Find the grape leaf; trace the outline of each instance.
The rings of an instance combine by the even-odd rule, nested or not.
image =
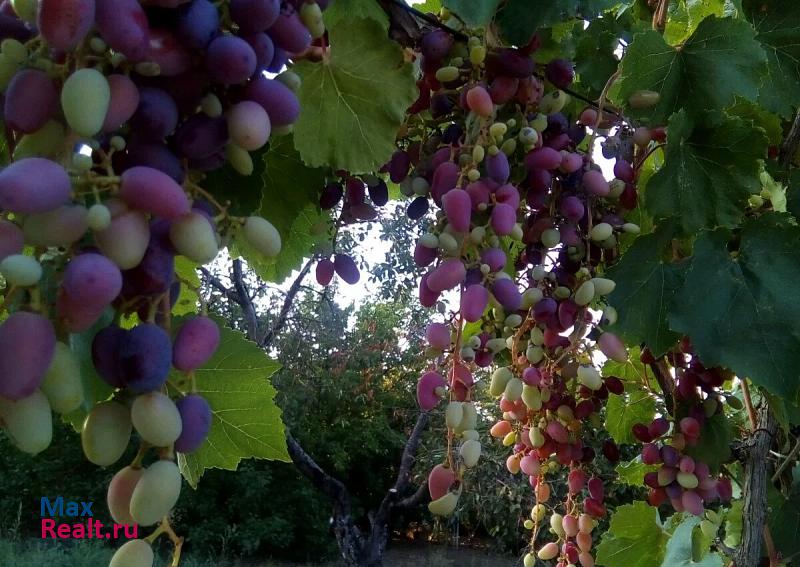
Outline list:
[[[794,215],[795,219],[800,219],[800,170],[795,169],[791,171],[788,181],[787,194],[787,210]]]
[[[435,14],[439,12],[441,8],[441,0],[425,0],[424,2],[416,4],[413,7],[421,12],[426,13],[433,13]]]
[[[684,451],[688,455],[701,460],[707,464],[712,473],[717,472],[721,465],[729,461],[731,456],[730,445],[733,439],[733,428],[729,420],[724,414],[719,413],[706,420],[702,428],[700,437],[696,445],[686,447]]]
[[[782,122],[779,116],[768,111],[758,104],[737,97],[735,103],[724,111],[729,115],[738,117],[751,122],[755,126],[763,129],[770,143],[776,145],[781,143],[783,136],[783,131]]]
[[[665,553],[665,546],[669,536],[662,527],[657,508],[649,506],[646,502],[637,501],[633,503],[618,507],[611,517],[608,531],[604,533],[597,549],[596,561],[598,565],[609,567],[660,567]]]
[[[727,248],[732,234],[726,228],[704,233],[695,242],[694,254],[682,288],[675,295],[670,311],[670,327],[676,331],[689,334],[698,355],[707,366],[726,366],[738,375],[748,377],[774,394],[796,403],[800,397],[800,382],[797,371],[800,365],[800,305],[792,292],[800,278],[800,229],[788,214],[770,213],[747,222],[742,228],[738,253],[733,257]]]
[[[637,423],[649,423],[655,415],[655,400],[638,384],[626,382],[624,395],[609,395],[606,410],[605,428],[617,444],[638,442],[632,433],[632,426]]]
[[[676,216],[682,232],[688,235],[693,234],[702,228],[720,226],[736,226],[744,213],[749,195],[761,189],[759,160],[764,157],[768,142],[762,130],[753,128],[751,123],[739,118],[728,116],[720,112],[707,114],[703,119],[693,119],[683,110],[670,117],[665,166],[652,177],[647,186],[646,206],[656,219]]]
[[[668,17],[665,28],[664,37],[667,42],[674,45],[683,41],[692,34],[703,19],[710,15],[723,16],[724,10],[724,0],[678,0],[670,3],[668,9]]]
[[[800,104],[800,4],[795,0],[745,0],[742,5],[747,19],[751,21],[757,32],[756,39],[761,42],[767,56],[767,70],[759,95],[759,102],[770,111],[789,119]]]
[[[349,18],[329,27],[330,50],[322,62],[300,61],[292,69],[303,79],[298,95],[303,111],[294,126],[295,146],[305,163],[315,168],[327,163],[336,169],[344,169],[355,173],[375,170],[385,163],[395,150],[395,136],[405,117],[405,110],[416,100],[417,92],[412,65],[404,62],[402,48],[389,39],[380,24],[371,19]]]
[[[643,487],[644,481],[645,473],[658,471],[658,465],[647,465],[641,462],[641,458],[637,457],[634,461],[621,462],[616,466],[615,470],[618,476],[618,480],[625,484],[637,487]]]
[[[443,5],[454,13],[469,26],[476,28],[484,27],[491,22],[500,3],[500,0],[485,0],[481,1],[469,0],[444,0]]]
[[[264,155],[268,150],[268,146],[251,154],[254,168],[252,173],[247,176],[240,174],[228,163],[218,169],[207,173],[205,179],[199,184],[221,204],[231,203],[227,210],[231,214],[239,216],[248,216],[252,214],[258,209],[260,196],[264,185],[263,173],[264,169]],[[270,141],[270,145],[274,144],[277,136]]]
[[[800,466],[795,466],[792,472],[793,480],[787,496],[771,488],[768,493],[769,509],[769,524],[775,544],[785,558],[800,553]]]
[[[755,36],[753,28],[746,21],[712,16],[703,20],[682,47],[674,48],[666,43],[661,35],[654,31],[638,34],[627,50],[620,67],[619,88],[616,95],[617,102],[625,107],[627,115],[651,124],[665,124],[670,115],[683,107],[697,115],[711,109],[722,109],[732,103],[735,95],[751,100],[756,100],[765,66],[766,56]],[[637,109],[629,107],[628,98],[639,89],[660,92],[660,101],[653,108]]]
[[[694,561],[692,551],[692,537],[693,531],[700,523],[700,517],[690,516],[677,527],[672,535],[666,545],[666,553],[661,567],[723,567],[723,558],[718,553],[709,553],[703,557],[700,561]]]
[[[379,3],[374,0],[336,0],[330,4],[323,14],[324,21],[327,28],[334,27],[347,22],[353,18],[364,18],[371,19],[379,23],[383,29],[388,31],[389,27],[389,18]]]
[[[590,18],[618,4],[618,0],[549,0],[545,2],[539,2],[534,8],[528,0],[509,0],[500,10],[497,15],[496,20],[502,34],[510,43],[521,46],[527,44],[537,30],[551,24],[567,20],[579,15],[586,19]]]
[[[619,61],[614,52],[618,48],[621,25],[618,20],[607,14],[605,17],[592,21],[581,36],[577,44],[575,57],[576,63],[575,69],[580,83],[587,95],[593,98],[598,98],[609,77],[618,69]]]
[[[269,379],[281,366],[269,357],[255,344],[249,341],[240,333],[223,327],[221,331],[221,341],[217,352],[204,367],[195,371],[197,392],[209,402],[213,413],[211,430],[208,440],[197,450],[190,454],[178,454],[178,463],[183,475],[192,487],[196,487],[205,470],[212,467],[235,471],[241,459],[254,457],[260,459],[289,461],[280,409],[275,404],[274,399],[276,392]]]
[[[621,258],[609,271],[608,276],[618,284],[609,297],[609,303],[618,309],[618,322],[608,330],[623,336],[630,345],[645,342],[655,355],[659,356],[676,343],[680,336],[670,330],[667,322],[669,301],[681,285],[684,269],[682,265],[664,262],[662,256],[673,236],[674,228],[672,222],[661,226],[652,234],[639,237]]]
[[[68,344],[71,350],[79,361],[83,391],[83,400],[80,407],[74,411],[63,416],[64,421],[69,424],[79,433],[82,429],[84,420],[89,411],[99,402],[109,399],[114,390],[110,385],[100,378],[94,367],[91,352],[91,346],[96,333],[113,322],[113,310],[107,309],[96,323],[84,332],[70,334]]]
[[[196,312],[199,300],[196,289],[200,287],[200,282],[197,272],[197,265],[184,256],[179,255],[175,257],[175,273],[181,280],[188,281],[195,289],[182,282],[178,299],[172,309],[172,316],[185,315]]]
[[[602,368],[602,376],[615,376],[624,381],[629,381],[637,383],[642,383],[645,375],[644,367],[640,360],[641,350],[637,345],[628,349],[629,353],[629,360],[623,363],[617,362],[611,359],[607,359]]]

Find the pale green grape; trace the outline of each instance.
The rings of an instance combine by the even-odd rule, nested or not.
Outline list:
[[[104,205],[99,203],[94,205],[89,208],[87,216],[87,223],[89,228],[94,231],[101,231],[106,229],[110,224],[112,219],[110,210]]]
[[[0,422],[14,445],[23,452],[35,455],[47,448],[50,444],[52,439],[52,416],[51,409],[46,397],[40,390],[36,390],[32,395],[17,401],[13,401],[0,397]]]
[[[42,382],[41,389],[46,396],[53,410],[58,413],[65,414],[76,410],[83,401],[83,386],[79,361],[70,348],[62,342],[57,342],[53,359]]]
[[[170,229],[170,239],[175,248],[179,253],[196,262],[202,264],[208,263],[215,258],[218,252],[218,245],[215,231],[208,219],[200,213],[193,211],[175,220]]]
[[[89,413],[84,421],[82,433],[82,442],[84,453],[89,461],[100,466],[109,466],[115,462],[121,457],[128,445],[132,429],[129,409],[117,402],[109,401],[97,405]]]
[[[106,116],[110,101],[110,87],[104,75],[95,69],[85,68],[76,71],[69,76],[62,87],[61,104],[67,122],[74,131],[82,136],[90,137],[100,131]]]
[[[15,161],[29,157],[54,157],[62,151],[65,141],[65,131],[63,125],[59,122],[51,120],[46,123],[42,128],[30,134],[23,135],[19,142],[15,147],[13,156]]]
[[[14,12],[23,20],[32,24],[37,24],[37,18],[39,0],[11,0],[11,4],[14,9]]]
[[[40,281],[42,274],[42,268],[38,261],[32,257],[20,254],[17,254],[8,256],[0,262],[0,274],[12,285],[24,287],[32,286]]]
[[[228,161],[235,170],[242,175],[247,176],[251,175],[253,173],[254,165],[249,152],[234,143],[229,143],[226,148],[226,156]]]
[[[145,441],[157,447],[171,446],[180,435],[182,428],[181,416],[174,402],[167,396],[159,392],[151,392],[137,397],[134,401],[131,408],[131,418],[134,428]]]
[[[277,230],[270,222],[263,218],[255,216],[247,217],[243,230],[244,236],[248,243],[254,247],[260,253],[269,258],[273,258],[277,257],[281,249],[281,237]]]
[[[154,553],[149,543],[140,539],[135,539],[127,542],[120,547],[116,552],[109,563],[109,567],[152,567],[154,562]]]
[[[135,487],[131,498],[130,511],[132,516],[139,525],[148,526],[156,523],[169,513],[177,501],[180,493],[181,483],[181,477],[178,467],[173,461],[161,460],[154,463],[145,470],[141,478]]]

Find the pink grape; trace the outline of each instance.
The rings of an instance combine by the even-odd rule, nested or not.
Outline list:
[[[243,101],[236,104],[229,109],[227,114],[228,130],[232,141],[243,149],[250,151],[258,150],[265,145],[270,136],[271,128],[269,116],[262,106],[252,101]]]
[[[9,221],[0,219],[0,261],[8,256],[21,253],[24,247],[25,241],[23,233],[17,225]]]
[[[105,132],[111,132],[116,130],[129,120],[135,112],[138,106],[140,98],[138,89],[131,79],[125,75],[119,74],[112,74],[107,77],[111,95],[109,105],[103,125],[102,130]]]
[[[185,48],[179,39],[172,31],[165,29],[151,29],[147,52],[145,57],[147,61],[158,65],[160,77],[173,77],[181,75],[191,69],[193,61],[191,53]]]
[[[510,279],[503,278],[495,281],[491,289],[492,293],[499,303],[508,311],[516,311],[522,306],[522,297],[515,282]]]
[[[429,474],[428,479],[428,488],[432,501],[445,496],[456,479],[455,475],[452,469],[441,464],[434,467]]]
[[[360,274],[354,260],[349,256],[345,254],[336,254],[334,258],[334,268],[336,273],[347,283],[352,285],[358,282],[360,278]]]
[[[53,80],[43,71],[32,69],[25,69],[16,73],[9,84],[5,93],[4,116],[7,127],[25,133],[31,133],[40,129],[56,112],[59,107],[59,93]]]
[[[173,179],[161,171],[149,167],[137,166],[127,170],[122,174],[119,195],[129,206],[168,219],[174,219],[188,213],[190,209],[189,201],[182,187],[176,183]]]
[[[699,422],[695,418],[691,417],[687,417],[680,420],[680,429],[687,437],[691,438],[695,438],[699,437],[701,427]]]
[[[602,503],[604,499],[604,489],[602,480],[598,477],[592,477],[587,484],[590,496],[592,498],[600,503]]]
[[[491,201],[491,194],[489,188],[484,180],[479,180],[479,181],[471,183],[467,186],[466,190],[470,197],[473,211],[478,211],[480,205],[488,205]]]
[[[323,258],[318,263],[315,270],[316,279],[318,284],[322,286],[326,286],[330,284],[335,271],[334,263],[328,258]]]
[[[525,158],[525,165],[528,170],[534,170],[538,169],[551,170],[557,169],[560,165],[562,161],[562,156],[557,150],[547,147],[542,147],[530,151]]]
[[[471,216],[471,202],[469,194],[465,190],[455,189],[446,193],[442,198],[442,205],[450,225],[456,232],[464,233],[469,232]]]
[[[565,444],[569,442],[569,436],[568,432],[564,426],[557,421],[552,421],[547,424],[546,430],[548,435],[556,442],[561,444]]]
[[[470,89],[466,94],[466,101],[469,108],[471,110],[476,114],[483,117],[487,117],[491,115],[494,109],[492,98],[483,86],[478,85]]]
[[[147,55],[150,31],[147,17],[138,0],[96,0],[96,24],[100,35],[113,50],[118,51],[131,61],[140,61]]]
[[[435,292],[428,287],[427,282],[429,274],[424,274],[420,280],[419,287],[419,292],[418,296],[421,304],[426,307],[433,307],[439,299],[440,292]]]
[[[520,461],[520,468],[525,475],[532,476],[538,476],[540,469],[540,463],[538,458],[531,454],[524,456]]]
[[[582,182],[584,187],[590,194],[603,197],[608,195],[610,191],[610,186],[603,176],[602,172],[595,170],[591,170],[584,173]]]
[[[676,467],[678,464],[680,456],[677,450],[673,447],[669,445],[663,445],[660,450],[661,458],[665,465],[671,467]]]
[[[463,318],[469,322],[476,322],[480,320],[488,304],[489,298],[489,292],[482,284],[471,284],[464,292],[461,298],[461,313]]]
[[[110,304],[119,294],[122,288],[122,274],[116,265],[101,254],[87,253],[75,257],[66,267],[61,287],[73,302],[86,305],[88,309],[104,307]]]
[[[451,289],[464,281],[466,274],[466,269],[462,261],[456,258],[451,258],[444,261],[435,268],[430,273],[427,280],[427,287],[434,292],[441,292]]]
[[[216,322],[206,316],[196,316],[183,323],[175,337],[172,348],[172,364],[176,369],[186,372],[195,370],[206,364],[216,351],[220,343],[220,331]]]
[[[434,172],[430,188],[434,201],[437,205],[441,205],[443,196],[448,192],[455,188],[460,174],[460,168],[454,163],[447,161],[437,166]]]
[[[615,163],[613,170],[615,177],[616,177],[627,183],[633,182],[635,173],[633,168],[631,164],[627,161],[623,159],[618,159]]]
[[[568,478],[568,489],[570,494],[579,494],[583,489],[586,483],[586,474],[582,470],[578,469],[574,469],[570,471]]]
[[[300,108],[298,100],[294,92],[281,81],[270,79],[258,73],[248,84],[244,90],[244,98],[260,104],[267,111],[272,127],[286,126],[294,123],[299,116]]]
[[[511,234],[516,223],[516,210],[509,205],[502,203],[497,203],[493,209],[490,218],[490,225],[497,235],[504,236]]]
[[[56,299],[56,313],[62,327],[67,331],[71,333],[79,333],[87,330],[102,316],[106,306],[98,305],[89,306],[73,300],[61,290]]]
[[[512,99],[518,90],[519,84],[519,79],[511,77],[499,76],[494,78],[489,86],[489,92],[492,102],[499,105],[504,104]]]
[[[561,171],[568,173],[573,173],[579,170],[583,165],[583,157],[581,154],[570,152],[565,152],[562,159],[560,166]]]
[[[651,465],[658,464],[661,462],[661,458],[659,450],[657,446],[651,443],[648,443],[643,446],[642,451],[642,461],[644,464]]]
[[[95,0],[40,0],[37,23],[40,33],[51,47],[63,51],[69,51],[75,48],[88,33],[94,23],[95,17]]]
[[[18,401],[32,395],[41,384],[55,353],[56,340],[55,331],[51,322],[40,314],[21,311],[16,311],[0,324],[0,396],[9,400]]]
[[[701,516],[704,511],[703,499],[698,494],[698,493],[692,490],[688,490],[683,492],[680,500],[683,507],[687,512],[696,516]]]
[[[540,372],[538,368],[532,366],[524,369],[521,378],[524,384],[531,386],[540,386],[542,382],[542,377]]]
[[[545,76],[553,85],[560,89],[563,89],[569,86],[572,82],[574,78],[574,70],[572,65],[569,61],[562,59],[552,59],[547,65],[545,69]]]
[[[623,363],[628,360],[628,353],[622,341],[615,335],[606,331],[598,338],[597,343],[601,351],[605,355],[609,358],[617,362]]]
[[[514,186],[510,184],[505,184],[498,188],[495,194],[495,200],[499,203],[504,203],[515,209],[518,208],[520,201],[520,197],[519,190]]]
[[[450,347],[451,342],[450,331],[449,327],[443,323],[430,323],[426,328],[425,334],[427,342],[430,346],[439,350],[444,350]]]
[[[577,196],[567,196],[561,203],[560,209],[562,214],[567,218],[573,221],[580,221],[583,217],[585,213],[585,207],[582,201]]]
[[[182,424],[181,434],[173,445],[176,451],[184,454],[194,452],[203,445],[208,437],[211,428],[212,410],[206,399],[198,394],[189,394],[175,402],[180,415]]]
[[[14,162],[0,172],[0,208],[11,212],[26,214],[40,213],[52,210],[69,201],[71,192],[71,185],[69,177],[63,167],[52,161],[43,158],[31,157]]]
[[[649,433],[654,439],[659,438],[666,434],[669,430],[670,425],[668,420],[662,417],[654,419],[651,423],[648,428]]]
[[[678,465],[681,472],[688,473],[695,473],[695,462],[693,458],[687,455],[681,457]]]
[[[598,114],[596,110],[592,108],[587,108],[582,111],[579,119],[579,123],[585,126],[593,127],[597,124]]]
[[[417,400],[421,409],[428,411],[437,406],[441,400],[436,393],[436,389],[446,387],[446,382],[443,377],[439,373],[431,371],[422,375],[417,385]]]

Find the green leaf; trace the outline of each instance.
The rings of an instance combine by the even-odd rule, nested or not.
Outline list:
[[[647,465],[641,462],[641,458],[637,457],[634,461],[621,462],[616,466],[615,470],[618,476],[618,480],[625,484],[638,487],[644,486],[644,477],[649,472],[656,472],[660,468],[656,465]]]
[[[641,349],[637,346],[629,348],[629,358],[626,362],[620,363],[608,358],[602,368],[602,376],[615,376],[624,381],[628,381],[640,384],[644,382],[645,371],[643,365],[640,360]]]
[[[352,18],[364,18],[373,20],[379,23],[383,29],[388,31],[389,27],[389,19],[386,13],[378,2],[373,0],[336,0],[326,9],[323,15],[326,28],[329,28],[344,24]]]
[[[761,390],[762,394],[768,399],[769,406],[778,422],[787,434],[792,426],[800,424],[800,407],[788,401],[776,396],[774,396],[765,390]]]
[[[646,502],[636,501],[636,502],[618,507],[611,517],[609,529],[603,536],[597,549],[596,564],[607,567],[660,567],[664,554],[668,535],[662,528],[657,508],[649,506]]]
[[[719,413],[706,420],[702,428],[701,435],[696,445],[686,447],[684,451],[688,455],[701,460],[707,464],[712,473],[717,472],[721,465],[729,461],[731,457],[730,445],[734,437],[732,424],[723,413]]]
[[[707,115],[702,121],[691,119],[685,111],[680,111],[670,118],[665,166],[652,177],[647,186],[646,206],[656,219],[676,216],[682,232],[688,235],[693,234],[702,228],[721,226],[736,226],[745,212],[749,195],[761,189],[759,159],[764,158],[768,142],[762,130],[754,129],[748,121],[718,113]]]
[[[743,525],[743,500],[737,500],[732,503],[730,509],[728,509],[725,515],[724,529],[725,535],[724,543],[728,546],[734,548],[740,544]]]
[[[261,193],[264,186],[263,172],[265,167],[264,156],[269,148],[265,147],[257,152],[251,154],[254,168],[250,176],[245,176],[239,173],[227,162],[223,167],[207,173],[205,179],[199,184],[221,204],[230,203],[228,210],[230,214],[238,216],[248,216],[254,213],[259,207]],[[277,136],[270,141],[270,146],[281,138]]]
[[[759,101],[765,108],[789,119],[800,104],[800,4],[794,0],[744,0],[743,6],[746,17],[752,22],[757,32],[756,39],[761,42],[767,56],[767,70],[759,96]]]
[[[212,409],[212,425],[208,440],[197,450],[190,454],[178,454],[178,463],[182,473],[191,486],[196,487],[205,470],[212,467],[235,471],[241,459],[251,458],[289,461],[280,409],[274,404],[275,390],[268,379],[281,367],[278,363],[270,358],[255,344],[245,339],[241,333],[222,327],[220,347],[210,361],[202,368],[195,371],[197,390],[209,403]]]
[[[659,356],[676,343],[680,336],[669,330],[667,321],[669,301],[682,284],[683,266],[665,262],[662,256],[673,236],[674,228],[672,222],[658,227],[654,233],[639,237],[622,257],[618,263],[609,270],[608,276],[617,283],[615,290],[609,297],[609,302],[618,309],[618,322],[608,330],[619,334],[630,344],[646,343],[655,356]]]
[[[783,131],[781,119],[778,115],[769,112],[757,104],[737,97],[735,103],[724,111],[729,115],[738,117],[753,123],[755,127],[763,128],[770,144],[780,144],[783,137]]]
[[[793,480],[787,496],[775,490],[770,490],[768,497],[770,513],[768,523],[776,546],[781,552],[784,557],[792,556],[800,552],[800,466],[795,466],[792,472]]]
[[[550,0],[538,3],[534,9],[529,0],[509,0],[498,13],[496,20],[502,34],[508,42],[520,46],[528,43],[537,29],[546,27],[554,23],[568,20],[579,15],[585,19],[589,19],[619,3],[617,0]]]
[[[414,8],[421,12],[426,13],[430,13],[437,14],[441,9],[441,0],[424,0],[426,1],[418,4],[414,4]]]
[[[444,0],[443,5],[457,15],[469,26],[475,28],[480,28],[485,27],[491,22],[500,3],[500,0],[483,0],[479,1],[473,0]]]
[[[800,219],[800,169],[791,170],[788,181],[787,194],[787,210],[794,215],[795,219]]]
[[[84,420],[89,411],[99,402],[107,400],[115,389],[101,379],[94,368],[91,352],[91,345],[97,332],[111,324],[113,317],[112,309],[107,309],[97,322],[84,332],[70,334],[68,344],[78,360],[80,365],[81,376],[84,397],[80,407],[76,410],[63,416],[64,421],[72,426],[79,433],[82,429]]]
[[[619,43],[620,27],[618,20],[607,14],[602,18],[592,21],[581,36],[576,49],[576,71],[580,83],[585,89],[588,95],[593,98],[598,98],[609,78],[618,69],[619,61],[615,53]]]
[[[694,529],[699,526],[701,519],[698,517],[690,516],[677,527],[672,535],[666,545],[666,553],[661,567],[723,567],[723,558],[718,553],[709,553],[699,562],[694,561],[692,553],[693,548],[692,543],[692,534]]]
[[[755,31],[746,21],[712,16],[703,20],[696,30],[680,49],[669,46],[658,32],[650,31],[637,35],[622,61],[617,102],[625,107],[627,115],[654,124],[665,124],[670,115],[683,107],[695,115],[707,110],[724,108],[732,103],[735,95],[751,100],[756,100],[766,59],[763,49],[755,37]],[[653,108],[631,109],[628,100],[631,94],[641,89],[660,92],[660,100]]]
[[[190,287],[182,282],[179,297],[172,309],[172,315],[176,316],[192,314],[197,312],[199,300],[196,290],[200,285],[200,280],[197,272],[197,268],[196,264],[184,256],[179,255],[175,257],[175,273],[181,280],[188,281],[194,288]]]
[[[637,423],[649,424],[655,415],[655,400],[638,384],[626,382],[624,395],[610,395],[607,402],[605,428],[617,444],[638,442],[632,432],[632,427]]]
[[[299,61],[293,69],[303,80],[297,95],[303,111],[294,126],[295,146],[306,164],[317,167],[327,164],[336,169],[344,169],[355,173],[375,170],[384,164],[395,150],[395,136],[405,118],[405,110],[416,100],[417,92],[412,65],[404,62],[402,48],[387,37],[384,28],[372,19],[349,18],[329,28],[330,52],[323,62]]]
[[[703,19],[710,15],[723,16],[724,10],[724,0],[679,0],[669,4],[669,8],[664,37],[667,42],[674,45],[683,41],[692,34]]]
[[[740,376],[749,378],[772,393],[796,403],[800,396],[800,381],[797,370],[800,366],[800,306],[793,292],[800,278],[800,229],[787,214],[769,213],[746,223],[742,229],[738,253],[733,257],[728,250],[731,231],[720,229],[702,234],[696,241],[694,255],[683,286],[675,295],[670,311],[670,325],[672,329],[689,335],[698,355],[707,366],[726,366]]]

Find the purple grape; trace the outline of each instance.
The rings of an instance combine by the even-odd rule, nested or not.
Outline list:
[[[481,262],[488,265],[491,272],[496,272],[501,270],[505,267],[507,259],[505,254],[501,248],[487,248],[482,251],[480,256],[481,258]]]
[[[507,156],[504,152],[500,151],[495,155],[488,155],[486,158],[485,163],[487,174],[490,178],[501,184],[505,183],[508,179],[510,175],[510,168]]]
[[[231,0],[230,5],[230,11],[231,17],[239,26],[242,33],[246,34],[262,32],[271,27],[276,21],[280,14],[280,0]]]
[[[139,89],[140,98],[136,111],[130,121],[132,128],[138,137],[148,141],[159,141],[165,138],[173,132],[178,122],[178,109],[174,99],[162,89],[147,87]]]
[[[562,200],[560,209],[562,214],[567,218],[573,221],[580,221],[583,217],[585,213],[585,208],[583,203],[577,196],[569,196]]]
[[[162,294],[168,291],[173,282],[175,266],[174,261],[175,254],[168,236],[171,222],[160,219],[151,223],[151,238],[141,262],[135,267],[123,273],[123,296],[127,298],[158,295]]]
[[[616,177],[627,183],[633,182],[634,178],[635,172],[631,164],[627,161],[623,159],[618,159],[615,164],[613,170],[615,177]]]
[[[661,459],[667,467],[675,467],[679,463],[680,455],[677,450],[673,447],[669,445],[663,445],[660,451]]]
[[[40,0],[37,21],[39,31],[51,48],[63,51],[72,51],[88,33],[94,23],[95,17],[95,0]]]
[[[429,205],[428,202],[428,198],[420,196],[414,199],[409,206],[407,210],[407,216],[413,220],[417,220],[423,217],[427,213]]]
[[[300,106],[295,93],[280,81],[271,79],[259,74],[245,87],[244,98],[259,103],[267,112],[273,127],[293,124],[298,118],[300,111]]]
[[[252,47],[244,40],[238,37],[229,35],[216,37],[208,47],[206,55],[206,68],[212,80],[223,85],[242,84],[256,72],[256,55]]]
[[[78,302],[71,299],[62,289],[58,294],[56,301],[56,315],[63,329],[71,333],[79,333],[87,330],[98,321],[105,311],[106,306],[90,305]]]
[[[295,8],[287,5],[281,12],[277,19],[268,30],[269,34],[276,46],[290,53],[300,53],[304,51],[311,45],[312,39],[311,34],[301,20]]]
[[[433,307],[439,299],[440,293],[432,290],[428,287],[427,282],[429,274],[424,274],[420,280],[419,287],[419,299],[421,304],[426,307]]]
[[[389,199],[388,188],[385,182],[381,179],[379,179],[377,184],[368,186],[369,197],[376,206],[381,207],[387,204]]]
[[[442,198],[442,206],[444,210],[451,228],[457,232],[461,233],[465,233],[469,231],[471,218],[472,204],[469,194],[464,190],[458,189],[454,189],[447,192]]]
[[[25,398],[33,394],[41,383],[54,355],[56,338],[52,323],[40,314],[19,311],[10,315],[0,326],[0,396],[15,401]]]
[[[419,243],[416,243],[413,254],[413,259],[416,265],[420,267],[427,267],[435,261],[437,257],[437,250],[435,249],[426,247]]]
[[[115,161],[115,167],[122,171],[137,166],[144,166],[156,169],[166,174],[179,184],[183,183],[185,175],[180,159],[165,145],[160,143],[142,143],[135,141],[127,146],[125,152],[114,153]]]
[[[528,170],[535,170],[537,169],[552,170],[556,169],[560,166],[562,159],[561,153],[552,148],[547,147],[543,147],[529,151],[525,158],[525,165]]]
[[[183,45],[177,36],[170,29],[151,29],[146,60],[158,65],[160,77],[172,77],[180,75],[190,70],[193,65],[193,56]]]
[[[491,226],[497,235],[503,236],[511,234],[516,223],[516,210],[507,204],[501,203],[497,203],[493,209],[491,214],[490,221]]]
[[[173,346],[172,364],[176,368],[185,372],[196,370],[204,365],[215,354],[220,342],[220,331],[218,325],[210,318],[203,316],[197,316],[185,322],[178,331]]]
[[[340,183],[336,182],[329,182],[323,189],[320,198],[320,207],[324,210],[329,210],[335,207],[341,200],[345,191]]]
[[[491,291],[495,298],[503,307],[507,311],[516,311],[522,306],[522,297],[516,284],[513,280],[506,278],[502,278],[496,280],[492,286]]]
[[[266,33],[260,32],[242,37],[253,49],[256,55],[256,59],[257,69],[263,69],[270,66],[275,56],[275,49],[274,44],[271,39]]]
[[[315,269],[315,275],[318,284],[324,287],[330,284],[335,271],[334,263],[328,258],[324,258],[319,261]]]
[[[102,130],[105,132],[112,132],[118,129],[132,117],[139,105],[140,96],[138,88],[135,84],[128,76],[120,74],[112,74],[107,77],[111,93],[109,105],[103,125]]]
[[[466,276],[466,269],[462,261],[457,258],[451,258],[445,260],[441,263],[428,274],[427,283],[427,287],[434,292],[442,292],[453,288],[463,282]]]
[[[584,187],[590,194],[598,196],[605,196],[609,194],[610,190],[609,184],[605,179],[601,171],[591,170],[583,174],[582,182]]]
[[[144,59],[148,52],[150,31],[147,17],[138,0],[96,0],[96,24],[100,35],[112,49],[121,53],[130,60],[135,62]]]
[[[191,117],[185,122],[179,126],[174,137],[174,146],[180,155],[192,160],[198,160],[209,157],[223,150],[228,140],[228,134],[227,121],[222,117],[213,118],[205,115],[198,114]]]
[[[429,323],[425,332],[426,340],[430,346],[439,350],[444,350],[450,347],[451,341],[451,335],[449,326],[443,323]]]
[[[281,72],[288,61],[289,57],[285,50],[275,46],[275,51],[272,62],[267,66],[266,71],[273,73],[277,73]]]
[[[220,149],[207,156],[201,158],[189,159],[188,164],[189,169],[191,169],[202,172],[209,172],[220,168],[225,165],[227,159],[224,149]]]
[[[166,174],[156,169],[143,166],[138,166],[126,170],[121,177],[119,196],[130,207],[168,219],[173,219],[188,213],[190,209],[189,201],[182,187]]]
[[[435,169],[431,184],[431,194],[436,204],[440,206],[442,197],[448,192],[456,187],[460,174],[460,168],[456,164],[449,161],[445,161],[437,166]]]
[[[25,42],[30,39],[35,35],[34,31],[18,18],[7,14],[0,14],[0,40],[10,38],[15,39],[21,42]]]
[[[458,144],[459,140],[463,134],[463,129],[461,125],[457,123],[453,123],[448,125],[442,135],[442,143],[447,144]]]
[[[510,184],[506,184],[498,188],[495,194],[495,200],[499,203],[504,203],[515,209],[518,208],[520,201],[520,195],[518,189],[514,186]]]
[[[106,307],[118,296],[122,288],[122,275],[118,267],[103,255],[95,253],[85,253],[73,258],[66,267],[61,285],[63,290],[73,302],[85,305],[89,309]]]
[[[546,66],[545,73],[546,78],[555,86],[560,89],[567,88],[572,82],[574,78],[574,70],[572,65],[569,61],[562,59],[554,59]]]
[[[207,401],[198,394],[190,394],[175,402],[180,415],[182,424],[181,434],[174,444],[175,451],[186,454],[191,453],[198,449],[207,440],[211,427],[212,411]]]
[[[128,331],[115,325],[111,325],[99,331],[94,337],[91,349],[93,365],[98,374],[105,382],[114,387],[125,387],[119,354],[121,346],[126,339]]]
[[[63,167],[52,161],[43,158],[33,157],[17,161],[0,171],[0,209],[16,213],[29,214],[46,212],[55,209],[69,201],[72,187],[68,176]]]
[[[388,165],[388,169],[391,181],[396,184],[398,184],[405,180],[408,175],[410,165],[410,156],[405,150],[396,150],[392,156]]]
[[[432,63],[438,64],[443,61],[452,47],[453,41],[452,35],[443,30],[434,30],[427,33],[422,37],[421,44],[421,51],[424,57]]]
[[[554,299],[548,297],[541,300],[534,305],[534,318],[539,323],[545,323],[553,316],[557,314],[558,304]]]
[[[190,3],[181,6],[177,13],[176,31],[177,35],[187,47],[198,50],[203,49],[211,42],[218,33],[219,21],[219,14],[215,5],[208,0],[194,0]]]
[[[347,283],[352,285],[358,282],[360,278],[360,274],[355,262],[351,257],[345,254],[336,254],[334,258],[334,264],[335,272]]]
[[[136,392],[144,392],[153,391],[161,387],[166,380],[169,373],[172,359],[172,348],[169,336],[164,330],[156,325],[148,323],[143,323],[130,330],[120,346],[119,354],[120,360],[121,376],[126,386]]]
[[[466,190],[470,197],[473,211],[478,211],[480,205],[488,205],[491,201],[491,192],[484,179],[471,183],[467,186]]]
[[[56,112],[59,106],[59,93],[53,80],[43,71],[32,69],[25,69],[16,73],[9,84],[5,93],[4,114],[6,125],[12,129],[25,133],[32,133],[41,128]]]
[[[481,319],[489,301],[489,292],[482,284],[473,284],[468,287],[461,296],[461,313],[463,318],[469,322],[476,322]]]
[[[23,231],[15,224],[7,220],[0,219],[0,261],[6,257],[11,255],[20,254],[25,246]]]
[[[485,60],[487,70],[494,75],[501,75],[521,79],[529,77],[533,74],[534,68],[534,63],[533,59],[514,48],[503,48],[489,54]]]

